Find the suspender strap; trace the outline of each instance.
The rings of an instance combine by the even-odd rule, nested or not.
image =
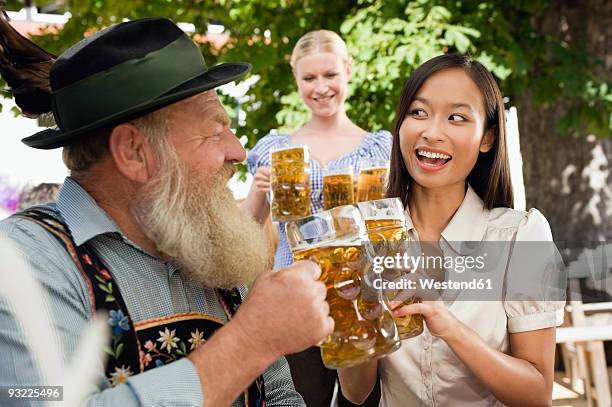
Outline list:
[[[109,314],[108,322],[112,329],[111,344],[104,349],[109,356],[106,365],[106,375],[113,384],[119,384],[116,379],[118,374],[129,370],[133,373],[140,372],[139,341],[135,331],[126,306],[118,287],[108,269],[95,252],[88,244],[76,245],[68,227],[61,219],[57,213],[34,207],[13,215],[33,221],[51,233],[64,247],[72,259],[88,289],[88,293],[92,316],[98,310],[106,310]]]

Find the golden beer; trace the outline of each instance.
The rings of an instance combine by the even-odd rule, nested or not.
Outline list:
[[[375,201],[365,202],[360,202],[358,206],[365,220],[369,239],[373,244],[374,251],[376,256],[392,256],[403,251],[403,244],[406,239],[405,214],[400,200],[396,198],[388,198]],[[423,316],[419,314],[395,317],[400,339],[407,339],[423,333]],[[380,277],[388,281],[393,281],[401,277],[401,272],[397,270],[385,270]],[[385,294],[388,300],[393,300],[397,293],[386,290]],[[407,305],[420,301],[415,298],[411,298],[403,302]]]
[[[370,292],[366,295],[362,280],[361,260],[362,248],[357,245],[312,247],[293,253],[294,260],[313,259],[319,262],[322,272],[320,279],[327,285],[327,299],[330,309],[330,314],[335,323],[334,333],[320,346],[323,361],[326,367],[333,369],[347,367],[362,363],[375,356],[381,356],[397,350],[400,345],[395,322],[385,302],[380,300]]]
[[[361,202],[381,199],[385,197],[387,183],[389,172],[389,167],[380,167],[378,168],[364,168],[359,173],[357,189],[357,201]]]
[[[345,174],[335,174],[325,175],[323,178],[323,199],[324,209],[330,209],[339,206],[353,204],[354,202],[354,192],[353,177],[352,173],[347,173]]]
[[[378,219],[366,218],[365,221],[369,238],[372,242],[393,241],[398,241],[405,240],[406,236],[405,222],[400,219],[389,218],[385,219],[379,218]]]
[[[419,335],[423,332],[424,328],[423,322],[424,320],[422,314],[411,314],[413,315],[400,316],[396,316],[395,320],[398,330],[399,335],[402,340],[414,337]],[[403,302],[404,305],[409,305],[415,303],[420,302],[420,300],[416,298],[412,298]]]
[[[307,147],[297,146],[271,151],[271,215],[273,220],[284,221],[301,218],[310,215],[311,211],[311,200],[310,173],[308,152]]]

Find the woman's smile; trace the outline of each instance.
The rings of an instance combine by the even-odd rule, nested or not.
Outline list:
[[[426,171],[438,171],[446,167],[448,163],[452,160],[452,156],[446,152],[441,150],[433,149],[425,147],[420,147],[415,149],[415,153],[417,165],[422,169]]]

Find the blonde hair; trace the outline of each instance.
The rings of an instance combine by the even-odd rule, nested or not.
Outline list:
[[[317,30],[315,31],[311,31],[303,35],[298,41],[294,47],[291,55],[290,64],[293,70],[295,71],[297,62],[302,57],[321,52],[330,52],[341,58],[345,65],[347,65],[352,62],[352,58],[348,52],[346,44],[338,34],[332,31],[326,30]]]

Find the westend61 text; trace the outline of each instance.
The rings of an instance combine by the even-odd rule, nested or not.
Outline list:
[[[414,270],[421,269],[430,269],[434,268],[441,269],[453,270],[458,273],[473,269],[482,270],[485,268],[485,256],[427,256],[424,254],[417,256],[408,255],[407,253],[396,253],[395,256],[377,256],[373,258],[373,271],[377,273],[381,273],[386,269]]]
[[[373,285],[375,289],[390,290],[417,290],[415,289],[427,290],[492,290],[492,283],[490,278],[486,279],[482,278],[469,281],[454,281],[450,280],[444,281],[439,281],[429,278],[422,278],[418,279],[418,285],[416,281],[412,280],[387,281],[382,278],[378,278],[373,280]]]

